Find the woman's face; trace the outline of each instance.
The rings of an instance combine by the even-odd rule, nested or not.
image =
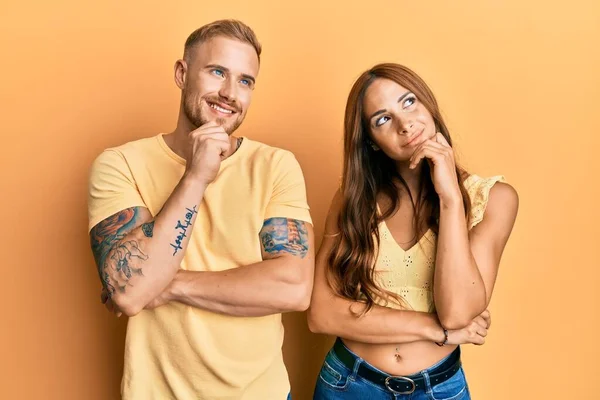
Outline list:
[[[430,113],[412,92],[391,80],[378,77],[366,90],[363,102],[364,118],[367,123],[371,140],[389,157],[396,161],[408,161],[417,147],[425,141],[434,138],[437,132],[434,121]]]

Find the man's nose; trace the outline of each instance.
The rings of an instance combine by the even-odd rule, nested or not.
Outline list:
[[[225,79],[219,91],[219,95],[223,98],[229,102],[232,102],[236,100],[236,94],[235,83],[234,81],[230,79]]]

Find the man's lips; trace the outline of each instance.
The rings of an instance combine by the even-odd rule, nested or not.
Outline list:
[[[220,113],[224,114],[229,115],[236,113],[238,111],[235,108],[220,102],[207,101],[208,106],[214,110],[219,112]]]

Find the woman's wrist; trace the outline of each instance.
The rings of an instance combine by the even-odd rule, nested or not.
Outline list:
[[[440,196],[440,210],[447,211],[462,210],[464,213],[464,207],[462,195],[459,189],[458,192],[448,196]]]
[[[427,332],[426,339],[427,340],[431,342],[438,343],[442,342],[445,340],[445,336],[444,329],[436,318],[432,321],[433,323],[429,328]]]
[[[448,330],[442,327],[442,333],[443,337],[442,339],[438,341],[436,339],[435,344],[439,346],[441,346],[440,347],[445,345],[448,344]]]

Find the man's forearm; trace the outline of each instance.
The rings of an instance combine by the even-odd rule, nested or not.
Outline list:
[[[284,256],[273,259],[266,260],[250,265],[218,272],[188,271],[180,270],[175,277],[170,289],[170,297],[173,301],[177,301],[194,307],[226,315],[255,317],[286,312],[307,310],[310,300],[310,295],[312,288],[312,262],[292,256]]]
[[[171,282],[179,267],[189,240],[206,185],[188,176],[184,176],[154,220],[149,220],[117,240],[110,247],[102,256],[97,257],[103,283],[117,307],[129,316],[134,315],[159,294]],[[99,246],[107,246],[106,241]]]

